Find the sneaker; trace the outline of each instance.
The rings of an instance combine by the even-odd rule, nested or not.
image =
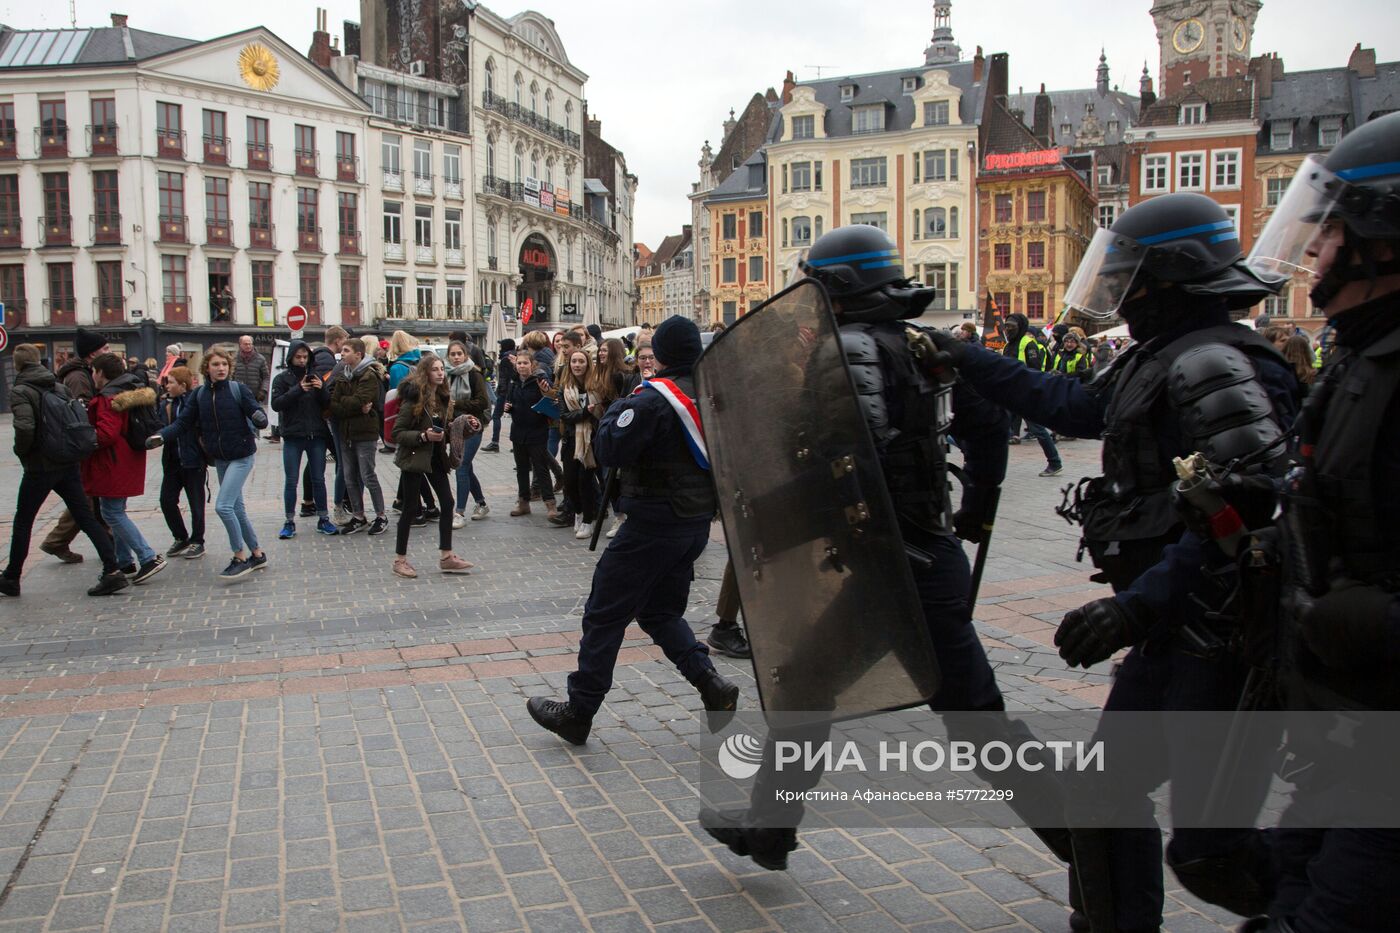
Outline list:
[[[130,581],[135,585],[141,585],[166,568],[167,562],[164,556],[157,554],[153,559],[141,565],[138,572]]]
[[[421,517],[431,521],[437,520],[441,514],[440,510],[435,506],[424,509],[421,513]]]
[[[119,571],[114,571],[102,575],[96,585],[86,592],[91,596],[101,596],[114,594],[128,587],[130,582],[124,574]]]
[[[737,621],[728,621],[720,620],[712,628],[707,638],[707,645],[717,653],[727,657],[739,659],[752,659],[752,652],[747,637]]]
[[[381,445],[378,450],[382,454],[392,454],[396,453],[396,448],[385,445]]]
[[[592,534],[594,526],[593,524],[584,523],[579,525],[575,533],[575,538],[581,540],[590,538]]]
[[[397,499],[395,499],[392,504],[390,509],[393,513],[398,514],[402,514],[401,502]]]
[[[480,448],[484,452],[499,452],[500,448],[498,442],[491,442]]]
[[[191,545],[188,540],[182,539],[174,542],[166,552],[166,557],[175,557],[180,556],[186,552]]]
[[[338,527],[326,517],[320,517],[317,523],[316,529],[318,533],[329,536],[338,535],[339,531]]]
[[[418,575],[416,569],[407,561],[406,557],[398,557],[393,562],[392,569],[394,574],[409,579],[416,579]]]
[[[1041,477],[1051,477],[1060,475],[1063,471],[1062,465],[1047,465],[1047,467],[1038,474]]]
[[[352,516],[346,523],[342,524],[338,527],[338,534],[343,535],[351,535],[363,530],[370,525],[365,519]]]
[[[337,526],[341,526],[347,523],[351,518],[353,513],[342,506],[337,506],[334,511],[333,518],[334,522]]]
[[[625,520],[626,516],[624,515],[617,515],[614,519],[613,523],[606,535],[610,539],[615,537]]]
[[[383,534],[388,528],[388,523],[386,518],[382,516],[377,516],[369,526],[368,531],[368,536],[377,536]]]
[[[299,517],[312,517],[316,515],[316,509],[314,503],[306,502],[301,502],[299,512]]]
[[[476,506],[471,515],[471,520],[476,521],[483,520],[489,517],[490,513],[490,508],[487,503],[481,502]]]
[[[466,516],[462,512],[454,513],[452,524],[453,529],[457,530],[465,527],[467,520]]]
[[[761,867],[773,871],[787,870],[788,855],[798,847],[796,832],[794,828],[765,828],[753,825],[747,810],[719,811],[703,807],[699,814],[699,823],[711,837],[727,846],[731,852],[742,857],[748,857]]]
[[[566,510],[552,509],[547,519],[550,524],[556,527],[570,527],[575,524],[574,513]]]
[[[276,444],[280,443],[280,435],[270,435],[265,439],[272,444]]]
[[[576,746],[585,744],[591,729],[591,717],[585,717],[574,709],[570,703],[542,697],[532,697],[527,702],[527,710],[532,719],[539,725]]]
[[[411,527],[416,528],[425,527],[428,523],[428,517],[421,511],[410,522]]]
[[[83,562],[84,556],[73,551],[67,546],[57,547],[41,544],[40,549],[41,551],[57,558],[62,562],[66,564],[74,564]]]
[[[12,597],[20,597],[21,588],[19,580],[8,576],[0,576],[0,594]]]
[[[279,540],[286,540],[295,537],[296,533],[296,527],[294,521],[288,519],[284,524],[278,535]]]
[[[1018,436],[1013,436],[1008,439],[1008,445],[1019,445],[1022,443],[1022,439]]]
[[[439,564],[439,568],[442,573],[449,574],[467,574],[475,565],[461,558],[454,554],[449,554],[448,556],[440,559]]]
[[[261,570],[266,568],[268,564],[268,559],[265,553],[258,555],[252,555],[248,558],[248,562],[253,570]]]
[[[186,559],[197,559],[205,556],[206,551],[203,543],[191,543],[182,556]]]
[[[227,582],[239,579],[246,576],[252,572],[253,567],[248,559],[232,558],[225,570],[221,572],[220,577]]]
[[[139,567],[134,562],[123,566],[120,568],[121,572],[127,576],[128,578],[133,577],[139,572]]]

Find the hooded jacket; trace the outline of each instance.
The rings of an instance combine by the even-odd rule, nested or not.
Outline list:
[[[410,374],[421,358],[421,349],[414,348],[405,352],[392,363],[388,371],[389,379],[388,386],[390,390],[396,389],[400,383]]]
[[[339,421],[341,435],[344,440],[355,442],[372,441],[379,437],[379,416],[375,406],[380,397],[381,379],[376,368],[376,361],[365,356],[356,368],[347,375],[337,375],[331,386],[330,408],[332,416]],[[367,402],[371,406],[367,414],[363,409]]]
[[[279,430],[283,437],[302,439],[318,438],[329,441],[330,432],[323,413],[329,408],[331,399],[330,390],[323,385],[311,391],[304,390],[301,383],[309,370],[315,371],[315,362],[310,355],[310,347],[305,341],[297,340],[289,345],[287,356],[288,365],[272,380],[271,407],[279,413]],[[307,349],[309,366],[292,366],[291,361],[300,349]]]
[[[267,426],[266,415],[248,390],[240,384],[234,389],[235,381],[231,377],[221,381],[210,381],[194,390],[191,400],[181,408],[174,423],[159,432],[166,442],[187,435],[195,436],[202,451],[211,459],[228,461],[244,459],[256,453],[255,428],[261,429]]]
[[[509,436],[512,443],[529,444],[544,444],[547,440],[550,419],[532,409],[543,397],[539,381],[543,379],[547,385],[550,381],[549,371],[537,366],[529,378],[512,386],[508,400],[511,405],[511,424]]]
[[[88,403],[96,393],[91,366],[86,362],[77,358],[71,359],[60,368],[57,374],[57,379],[63,383],[72,397]]]
[[[201,470],[208,468],[196,436],[187,433],[178,437],[174,444],[166,444],[163,449],[163,464],[177,465],[181,468]],[[159,405],[162,419],[167,426],[176,422],[183,407],[193,404],[195,388],[191,388],[178,397],[164,396]]]
[[[156,393],[135,374],[126,373],[109,382],[88,403],[89,419],[96,429],[98,448],[82,465],[83,488],[91,497],[126,498],[143,494],[146,469],[146,451],[133,449],[125,438],[130,409],[146,406],[155,407]]]
[[[484,375],[470,358],[461,365],[447,368],[447,376],[455,410],[459,414],[465,413],[481,419],[486,419],[489,402]]]
[[[42,394],[57,391],[58,381],[54,374],[42,365],[32,364],[21,369],[15,378],[10,397],[13,417],[14,451],[25,470],[42,471],[66,470],[74,464],[60,464],[49,460],[42,446],[40,425]]]

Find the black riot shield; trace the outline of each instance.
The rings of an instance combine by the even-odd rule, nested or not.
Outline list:
[[[837,720],[924,703],[938,690],[939,673],[899,529],[869,430],[862,416],[826,292],[818,282],[804,279],[740,319],[709,346],[696,367],[698,403],[719,496],[719,504],[753,653],[758,688],[764,711],[803,714],[787,720]]]

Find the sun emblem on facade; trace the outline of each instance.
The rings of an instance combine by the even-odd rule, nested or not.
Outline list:
[[[276,58],[269,49],[258,43],[249,43],[239,54],[239,66],[240,74],[244,82],[253,89],[261,91],[270,91],[278,84],[280,77],[280,69]]]

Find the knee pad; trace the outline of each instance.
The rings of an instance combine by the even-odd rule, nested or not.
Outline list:
[[[1183,861],[1174,856],[1170,844],[1167,849],[1167,862],[1182,885],[1196,897],[1245,917],[1252,917],[1265,913],[1273,896],[1273,878],[1268,847],[1262,833],[1256,832],[1246,837],[1231,849],[1220,855]]]

